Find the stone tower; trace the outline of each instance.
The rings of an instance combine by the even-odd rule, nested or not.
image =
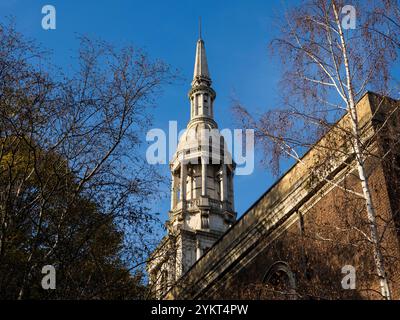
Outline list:
[[[236,220],[236,215],[234,208],[233,178],[235,165],[214,119],[214,103],[216,94],[212,87],[212,83],[207,62],[204,41],[200,38],[197,42],[193,80],[188,95],[190,102],[190,119],[184,134],[180,137],[177,149],[170,163],[171,177],[171,208],[167,223],[168,235],[153,254],[149,262],[148,267],[150,282],[154,287],[158,297],[162,297],[171,285],[182,276],[218,239]]]

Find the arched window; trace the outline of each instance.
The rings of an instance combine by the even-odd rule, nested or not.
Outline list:
[[[202,95],[198,94],[195,96],[196,102],[196,107],[197,109],[196,116],[198,115],[202,115],[203,110],[202,109],[202,104],[203,104],[201,100],[201,96]]]
[[[204,115],[208,115],[208,108],[209,110],[208,105],[209,107],[208,102],[208,96],[206,95],[204,95],[203,100],[204,111]]]
[[[288,299],[293,300],[297,298],[296,287],[296,283],[295,276],[286,262],[279,261],[273,264],[267,271],[263,278],[263,283],[267,292],[273,297],[279,299]]]
[[[195,109],[193,95],[191,98],[191,118],[193,118],[195,114],[194,109]]]
[[[198,110],[199,107],[198,102],[198,95],[195,95],[194,98],[194,116],[198,116],[199,111]]]

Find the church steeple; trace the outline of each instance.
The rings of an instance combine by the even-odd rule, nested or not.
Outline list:
[[[200,78],[204,78],[208,80],[210,80],[210,76],[208,68],[204,42],[202,38],[202,33],[201,18],[199,18],[199,36],[196,47],[196,51],[195,62],[193,80],[199,79]]]
[[[196,45],[196,51],[194,69],[193,80],[191,84],[191,89],[188,94],[191,104],[191,120],[189,123],[189,128],[195,121],[196,123],[200,120],[204,122],[209,122],[212,127],[217,127],[215,122],[213,121],[214,115],[214,101],[216,97],[216,93],[211,86],[212,83],[209,70],[206,55],[205,44],[200,35]]]
[[[210,80],[210,76],[208,68],[204,42],[200,37],[197,42],[196,51],[195,63],[194,70],[194,74],[193,79],[194,81],[201,78],[205,78],[206,80]]]
[[[181,136],[175,153],[170,162],[171,178],[171,208],[167,225],[169,235],[159,248],[148,266],[150,278],[160,297],[206,252],[235,221],[233,180],[235,165],[227,148],[224,138],[217,128],[217,124],[214,120],[214,102],[216,95],[211,86],[212,83],[207,62],[204,42],[200,35],[196,47],[193,81],[189,93],[191,109],[191,116],[185,132]]]

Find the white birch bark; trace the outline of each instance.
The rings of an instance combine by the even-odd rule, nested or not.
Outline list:
[[[382,296],[387,300],[391,300],[391,294],[387,277],[385,270],[383,257],[378,230],[375,207],[374,207],[365,166],[365,159],[361,145],[361,140],[358,117],[355,103],[349,62],[346,44],[337,8],[333,0],[332,4],[336,22],[339,32],[341,49],[344,61],[346,76],[348,99],[347,104],[348,112],[350,116],[353,133],[353,139],[354,149],[359,177],[365,201],[367,216],[370,227],[371,237],[373,248],[374,258],[377,274],[379,278],[381,291]]]

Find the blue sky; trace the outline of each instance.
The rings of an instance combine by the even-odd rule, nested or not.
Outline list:
[[[165,88],[163,95],[159,99],[154,119],[154,127],[167,130],[169,120],[177,120],[179,129],[184,129],[189,118],[189,104],[187,97],[193,70],[195,46],[198,35],[198,17],[202,17],[203,30],[202,34],[206,45],[209,67],[217,95],[215,106],[215,116],[220,128],[235,128],[230,109],[232,98],[238,98],[253,111],[262,110],[272,107],[278,99],[276,92],[280,73],[280,63],[269,56],[267,45],[274,36],[274,17],[283,11],[281,1],[205,0],[199,1],[129,1],[125,0],[103,1],[94,0],[74,1],[0,0],[0,21],[4,21],[6,16],[14,16],[19,31],[37,40],[45,47],[53,51],[53,62],[67,69],[72,62],[70,57],[75,56],[78,48],[77,35],[82,34],[102,39],[120,45],[131,43],[135,46],[143,48],[152,57],[161,59],[180,71],[185,80]],[[239,176],[235,178],[235,204],[239,217],[276,179],[259,162],[261,154],[257,154],[254,174],[247,176]],[[44,31],[41,27],[41,7],[47,4],[54,5],[57,11],[57,30]],[[165,199],[154,206],[162,214],[161,218],[166,219],[169,208],[169,199]],[[158,167],[161,172],[168,173],[167,165]]]

